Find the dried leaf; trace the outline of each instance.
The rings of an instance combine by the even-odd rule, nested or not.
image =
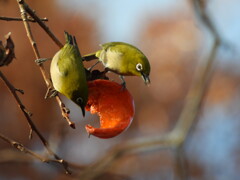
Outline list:
[[[6,44],[4,45],[3,45],[2,41],[0,41],[0,66],[9,65],[15,57],[14,48],[14,44],[11,38],[11,32],[10,32],[5,36],[6,40]]]

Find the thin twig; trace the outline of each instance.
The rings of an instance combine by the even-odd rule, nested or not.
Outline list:
[[[30,14],[34,20],[35,20],[40,24],[44,24],[45,29],[46,31],[46,27],[48,31],[47,31],[51,38],[55,39],[54,43],[55,42],[61,47],[62,45],[58,43],[59,41],[57,40],[56,42],[56,37],[54,35],[50,35],[52,34],[48,27],[41,21],[40,20],[28,6],[23,0],[17,0],[20,10],[22,19],[23,19],[24,26],[26,30],[27,35],[32,46],[36,59],[40,59],[40,54],[38,50],[37,45],[33,37],[30,26],[26,19],[27,19],[27,13],[25,9],[25,8],[32,14]],[[65,106],[60,97],[57,94],[56,98],[56,102],[57,101],[61,111],[62,115],[68,123],[70,127],[75,128],[75,124],[69,119],[69,111]],[[52,88],[52,84],[49,78],[48,77],[43,64],[39,64],[38,66],[39,66],[41,73],[48,88]]]
[[[191,0],[193,5],[194,11],[199,19],[200,19],[202,24],[204,25],[212,35],[213,39],[213,43],[211,48],[210,53],[205,62],[205,64],[199,66],[196,70],[196,74],[194,77],[193,82],[188,93],[186,97],[186,102],[181,113],[174,130],[177,134],[181,134],[182,138],[182,142],[179,144],[183,143],[187,136],[190,131],[191,128],[194,123],[193,122],[196,118],[199,112],[200,107],[202,103],[206,90],[206,87],[208,83],[212,73],[212,69],[216,54],[218,49],[220,45],[220,37],[215,27],[204,8],[206,6],[204,6],[199,2],[202,0]]]
[[[183,145],[187,138],[196,120],[199,113],[200,109],[209,79],[212,72],[213,63],[218,49],[220,45],[220,37],[214,25],[210,19],[208,15],[199,2],[201,0],[192,0],[194,9],[198,17],[199,17],[203,24],[209,31],[212,35],[213,39],[213,44],[209,55],[206,59],[205,64],[198,66],[195,75],[193,82],[186,97],[185,104],[177,122],[173,130],[163,135],[131,141],[121,145],[121,147],[117,147],[108,153],[80,174],[81,179],[93,179],[99,176],[106,171],[108,167],[114,163],[118,159],[124,155],[134,152],[143,152],[145,153],[153,150],[154,149],[164,149],[169,148],[178,149]]]
[[[16,163],[28,163],[33,161],[33,157],[31,156],[23,156],[21,152],[14,150],[16,149],[10,148],[6,148],[8,149],[1,149],[0,152],[0,164],[5,163],[13,162]]]
[[[174,164],[175,174],[176,174],[174,179],[177,180],[188,180],[188,169],[187,162],[185,156],[184,149],[183,151],[182,145],[181,147],[175,148],[174,154],[175,156],[175,166]]]
[[[29,23],[26,21],[27,17],[27,14],[24,8],[23,1],[19,0],[16,1],[19,3],[19,6],[24,25],[27,33],[27,35],[31,44],[36,57],[38,60],[40,57],[40,55],[35,41],[34,40]],[[66,173],[70,174],[70,171],[68,170],[68,166],[67,162],[66,162],[51,150],[48,143],[43,137],[32,122],[31,120],[30,123],[30,124],[32,128],[37,134],[48,151],[48,153],[52,155],[60,162],[61,162],[66,171]],[[47,77],[46,72],[42,63],[41,65],[40,63],[39,67],[46,84],[48,87],[52,87],[51,82]],[[62,111],[63,107],[63,103],[59,104],[59,105]],[[57,95],[57,100],[61,102],[61,100]],[[68,113],[66,116],[67,116],[68,119]],[[36,128],[33,128],[34,127]]]
[[[0,139],[1,139],[8,143],[18,150],[23,153],[28,154],[32,157],[32,160],[35,159],[42,161],[40,162],[51,163],[55,163],[63,165],[61,161],[40,155],[29,149],[22,144],[0,133]],[[14,155],[10,149],[8,150],[3,150],[0,152],[1,156],[0,154],[1,159],[0,162],[1,163],[12,161],[18,162],[19,161],[23,161],[27,162],[31,161],[31,159],[27,158],[22,158],[15,153]],[[69,163],[69,167],[73,168],[74,169],[80,170],[82,169],[86,167],[82,166],[73,163]],[[10,154],[10,157],[6,155]]]
[[[154,137],[142,138],[128,141],[119,145],[115,147],[110,151],[106,153],[106,154],[89,166],[82,172],[81,172],[79,176],[80,176],[81,180],[90,180],[100,176],[117,160],[122,157],[133,153],[144,153],[157,150],[170,149],[175,147],[175,144],[177,144],[176,140],[177,140],[171,133],[167,133],[167,134],[155,136]]]
[[[23,1],[25,0],[17,0],[18,4],[22,6],[22,9],[26,10],[27,13],[40,25],[43,29],[51,38],[58,46],[60,48],[64,47],[63,46],[63,45],[55,36],[50,30],[49,27],[47,27],[45,23],[41,21],[41,19],[37,16],[33,10],[29,8],[29,6]]]
[[[0,20],[9,21],[23,21],[22,18],[16,17],[8,17],[0,16]],[[28,16],[27,21],[31,22],[35,22],[37,21],[33,19],[29,17]],[[42,18],[39,20],[43,21],[47,21],[49,20],[45,17],[46,18]]]
[[[32,134],[32,128],[34,128],[34,124],[32,122],[31,117],[30,119],[31,114],[25,107],[18,96],[16,92],[20,90],[18,89],[16,89],[7,79],[1,71],[0,72],[0,76],[3,81],[8,88],[8,89],[13,96],[16,101],[17,104],[20,109],[24,115],[28,122],[28,123],[30,130],[29,138],[31,138]],[[33,126],[31,125],[32,123],[33,125]]]
[[[52,155],[58,162],[62,164],[66,172],[66,173],[70,174],[70,172],[68,169],[68,165],[66,161],[65,161],[52,151],[50,147],[48,142],[47,141],[42,135],[35,125],[30,117],[30,114],[32,114],[28,112],[25,107],[16,93],[17,90],[14,87],[7,79],[1,71],[0,72],[0,76],[3,81],[8,88],[8,89],[11,93],[16,101],[16,102],[18,106],[21,110],[27,120],[28,124],[30,127],[30,136],[29,134],[30,138],[33,130],[34,131],[40,139],[50,155]]]
[[[47,162],[45,158],[43,157],[42,157],[29,149],[25,147],[24,146],[24,145],[13,140],[0,133],[0,138],[11,145],[18,150],[24,153],[28,154],[37,159],[43,162]]]

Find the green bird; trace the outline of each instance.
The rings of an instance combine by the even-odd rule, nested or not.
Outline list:
[[[66,43],[63,48],[58,51],[54,56],[51,63],[50,70],[51,77],[53,85],[56,91],[57,91],[64,95],[71,100],[81,107],[82,113],[84,117],[85,115],[85,108],[88,98],[88,88],[85,71],[80,53],[77,44],[75,37],[73,37],[66,32],[65,33],[66,39]]]
[[[111,42],[100,45],[102,49],[101,49],[94,53],[83,56],[83,60],[89,61],[95,59],[99,59],[99,60],[95,65],[99,62],[102,62],[105,68],[105,71],[111,71],[117,74],[119,74],[123,82],[123,86],[125,86],[125,82],[123,78],[123,76],[141,76],[143,79],[146,85],[150,84],[150,78],[149,80],[150,70],[150,64],[147,58],[139,49],[132,45],[122,42]]]

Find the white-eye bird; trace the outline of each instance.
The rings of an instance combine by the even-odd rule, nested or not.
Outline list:
[[[137,48],[132,45],[122,42],[110,42],[100,45],[102,49],[101,49],[94,53],[83,56],[83,60],[89,61],[95,59],[99,59],[98,64],[99,60],[104,65],[106,72],[109,71],[115,72],[115,73],[120,75],[120,76],[123,81],[123,85],[125,86],[125,82],[123,78],[123,76],[141,76],[147,86],[150,82],[149,76],[150,72],[150,64],[146,56]]]
[[[66,32],[65,33],[66,39],[66,43],[63,48],[58,51],[54,56],[51,63],[50,70],[51,77],[53,85],[56,91],[57,91],[64,95],[71,100],[81,107],[82,113],[84,117],[85,115],[85,108],[88,98],[88,88],[85,71],[80,53],[77,44],[75,37],[73,37]]]

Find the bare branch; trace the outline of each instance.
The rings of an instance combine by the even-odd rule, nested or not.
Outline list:
[[[193,79],[193,82],[186,97],[186,101],[182,111],[175,127],[174,130],[180,136],[182,136],[182,141],[180,144],[184,143],[184,142],[192,127],[196,119],[200,109],[205,93],[206,93],[207,85],[211,76],[212,72],[213,65],[217,51],[220,45],[220,37],[214,25],[210,19],[204,8],[206,7],[202,5],[201,0],[192,0],[194,10],[197,16],[212,35],[213,39],[213,42],[209,56],[208,56],[204,62],[204,64],[202,64],[197,67],[195,75]]]
[[[37,22],[50,37],[58,46],[60,48],[64,47],[63,46],[63,45],[55,36],[46,25],[45,23],[41,21],[41,19],[37,16],[33,10],[29,8],[29,6],[23,1],[25,0],[17,0],[18,4],[20,5],[22,9],[26,10],[27,13]]]
[[[18,106],[21,110],[27,120],[28,124],[30,128],[30,133],[29,137],[33,136],[32,135],[32,131],[34,131],[38,136],[47,150],[50,155],[54,156],[54,157],[57,161],[63,165],[66,171],[66,173],[70,174],[70,170],[69,172],[68,167],[67,162],[66,162],[52,151],[47,141],[42,135],[33,122],[30,117],[31,112],[30,114],[29,112],[22,103],[20,99],[16,93],[16,89],[7,79],[1,71],[0,72],[0,76],[3,81],[8,88],[11,93],[16,101],[16,102]]]
[[[175,178],[177,180],[188,180],[188,165],[186,160],[184,151],[182,147],[178,147],[180,148],[176,148],[174,152],[175,158],[175,166],[174,164],[175,171],[175,175],[176,173]]]
[[[22,144],[15,141],[7,137],[0,133],[0,138],[6,142],[10,144],[15,148],[22,152],[30,155],[39,160],[43,162],[46,162],[45,158],[42,157],[35,153],[29,149],[23,146]]]
[[[0,76],[3,81],[8,88],[8,89],[13,96],[16,101],[17,104],[20,109],[24,115],[28,122],[29,128],[30,128],[30,132],[32,132],[32,128],[33,128],[31,125],[31,123],[34,125],[32,122],[32,121],[29,115],[30,113],[25,107],[22,103],[16,92],[17,91],[18,91],[7,79],[1,71],[0,72]]]
[[[84,171],[80,175],[81,179],[93,179],[99,176],[106,171],[108,167],[112,165],[115,161],[123,156],[133,152],[136,153],[147,152],[158,149],[159,150],[169,148],[175,149],[179,149],[183,145],[187,138],[193,126],[197,119],[200,109],[207,87],[212,70],[213,65],[217,51],[220,45],[220,37],[214,25],[211,21],[209,17],[204,8],[200,2],[202,0],[192,0],[194,9],[197,15],[200,19],[205,27],[209,30],[213,37],[213,42],[211,50],[209,55],[206,59],[205,63],[198,66],[194,77],[193,82],[186,97],[185,104],[177,122],[173,130],[163,135],[147,138],[143,138],[128,142],[120,146],[115,148],[90,166]],[[179,159],[179,154],[175,156]],[[175,159],[179,162],[181,160]]]
[[[39,19],[23,0],[17,0],[20,10],[22,19],[23,19],[24,26],[26,30],[27,35],[32,46],[36,59],[40,59],[40,55],[38,50],[37,45],[33,37],[30,26],[27,20],[27,13],[25,9],[25,8],[31,13],[30,15],[40,24],[44,24],[44,27],[48,29],[49,31],[49,28]],[[69,111],[65,110],[67,109],[59,96],[57,94],[56,99],[57,101],[62,113],[62,115],[68,123],[70,127],[75,128],[75,124],[69,119]],[[44,67],[43,64],[38,64],[39,67],[42,75],[46,84],[48,88],[52,88],[52,84],[49,78],[48,77]],[[59,44],[59,46],[60,46],[62,47],[63,46]],[[41,27],[43,27],[42,25]]]
[[[0,163],[16,162],[27,163],[32,162],[33,158],[34,160],[35,158],[31,156],[23,156],[21,152],[14,150],[16,149],[10,148],[6,148],[8,149],[1,149],[0,152]]]
[[[0,20],[9,21],[23,21],[22,18],[16,17],[8,17],[0,16]],[[29,17],[28,16],[27,21],[31,22],[35,22],[37,21],[33,19]],[[49,20],[45,17],[46,18],[42,18],[39,20],[43,21],[47,21]]]
[[[60,160],[53,159],[46,157],[42,156],[34,152],[26,147],[22,144],[0,133],[0,139],[1,139],[13,146],[14,148],[23,153],[28,154],[34,159],[40,160],[41,162],[50,163],[55,163],[63,165],[62,164],[64,163]],[[10,151],[10,150],[2,152],[4,150],[2,150],[0,154],[1,159],[0,162],[1,163],[8,161],[16,161],[14,162],[23,161],[28,162],[32,160],[28,158],[19,158],[21,157],[16,154],[12,154],[14,153]],[[84,168],[84,166],[80,166],[72,163],[70,163],[70,166],[73,168],[80,170],[83,168]],[[10,156],[6,157],[6,154],[10,154]]]

